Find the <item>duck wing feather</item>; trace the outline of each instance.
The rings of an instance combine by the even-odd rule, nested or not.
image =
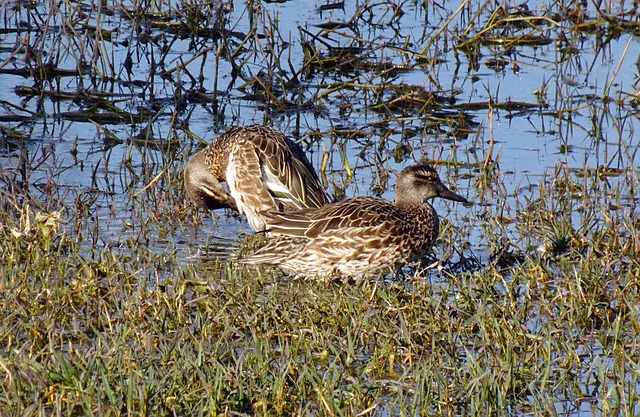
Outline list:
[[[338,232],[342,234],[349,234],[350,230],[355,233],[362,233],[362,229],[378,227],[384,224],[388,227],[392,227],[402,218],[403,214],[399,208],[389,201],[375,197],[362,196],[352,198],[316,209],[307,209],[284,213],[271,211],[263,213],[267,223],[267,229],[273,233],[292,236],[304,236],[311,239],[323,235]]]
[[[301,147],[282,133],[273,129],[269,129],[268,135],[260,132],[258,128],[255,134],[249,135],[248,139],[253,142],[260,162],[260,171],[267,187],[274,195],[290,202],[297,210],[311,207],[316,208],[329,204],[329,199],[323,189],[319,179],[313,167],[306,157]]]

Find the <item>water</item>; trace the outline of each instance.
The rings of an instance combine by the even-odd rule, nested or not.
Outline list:
[[[51,188],[65,205],[84,194],[96,195],[100,241],[116,242],[144,218],[145,192],[131,199],[166,167],[178,173],[198,144],[185,134],[185,128],[209,141],[232,124],[265,123],[302,138],[316,167],[323,152],[329,153],[328,181],[340,195],[378,194],[393,199],[393,174],[413,160],[425,158],[462,164],[456,169],[440,168],[441,174],[477,205],[470,208],[437,200],[434,204],[441,215],[458,224],[468,224],[467,237],[482,257],[486,243],[473,218],[488,209],[491,215],[517,216],[515,196],[535,197],[540,180],[561,165],[579,172],[585,167],[629,168],[636,166],[637,143],[633,139],[638,117],[631,96],[637,97],[639,42],[637,30],[614,33],[605,25],[596,26],[600,33],[571,31],[573,22],[561,19],[544,2],[529,6],[529,14],[542,17],[529,23],[506,25],[487,32],[498,43],[478,43],[466,53],[452,47],[464,41],[472,7],[457,11],[450,5],[422,5],[412,2],[402,4],[402,14],[391,1],[370,8],[365,4],[347,4],[342,8],[322,10],[316,2],[262,3],[254,20],[243,4],[203,4],[203,15],[212,7],[218,11],[199,38],[174,30],[187,19],[178,17],[179,2],[151,7],[142,27],[132,24],[129,3],[110,3],[77,9],[64,2],[57,11],[40,2],[33,12],[19,2],[7,2],[3,14],[6,29],[2,35],[0,53],[3,107],[0,116],[4,134],[0,144],[0,166],[5,176],[28,182],[30,193],[44,201]],[[18,89],[35,85],[32,78],[11,74],[14,70],[38,67],[38,59],[58,69],[79,70],[84,76],[53,77],[36,83],[42,89],[34,96],[23,96]],[[394,110],[389,103],[402,94],[398,85],[413,86],[416,91],[436,93],[443,104],[441,110],[420,112],[421,104]],[[303,56],[302,42],[311,42],[323,59],[348,46],[355,52],[342,58],[355,64],[310,72]],[[242,219],[223,217],[220,222],[204,219],[215,235],[230,239],[248,228]],[[76,121],[73,112],[107,113],[117,111],[131,113],[134,123]],[[486,192],[477,190],[478,167],[489,157],[498,163],[497,179]],[[547,39],[547,44],[505,46],[510,38],[527,34]],[[488,101],[527,103],[532,108],[486,110]],[[637,24],[638,16],[621,14],[631,7],[622,3],[610,12]],[[467,126],[450,125],[454,114],[462,114],[474,123]],[[524,22],[527,14],[516,8],[508,8],[513,20]],[[182,199],[179,182],[162,179],[156,185],[167,184]],[[329,23],[350,24],[334,31],[322,30]],[[476,21],[489,26],[489,9]],[[52,96],[59,92],[71,93],[73,100]],[[226,42],[217,38],[223,20]],[[145,137],[135,140],[142,133],[151,132],[152,147]],[[11,138],[9,129],[15,129],[22,138]],[[232,63],[240,67],[240,77],[235,77]],[[349,82],[352,88],[335,88],[341,82]],[[597,11],[587,8],[586,16],[595,16]],[[452,19],[444,31],[439,30],[447,19]],[[311,103],[298,111],[296,103]],[[19,172],[25,158],[29,168]],[[351,180],[345,177],[349,169],[355,174]],[[260,82],[271,90],[266,96]],[[381,64],[397,71],[382,71]],[[276,99],[264,103],[269,93]],[[307,138],[308,131],[320,133]],[[27,42],[35,53],[24,48]]]
[[[372,8],[361,2],[345,2],[344,8],[319,8],[325,3],[302,1],[262,4],[252,20],[245,3],[148,3],[146,18],[137,14],[130,3],[42,3],[2,2],[0,40],[0,187],[3,197],[28,192],[39,204],[30,203],[34,211],[64,210],[69,230],[90,252],[107,246],[125,253],[131,245],[143,243],[158,253],[212,261],[233,254],[249,229],[244,219],[229,213],[194,214],[186,200],[179,173],[201,144],[187,130],[208,142],[230,126],[265,122],[301,140],[317,168],[324,153],[328,159],[326,177],[330,190],[346,197],[370,193],[393,199],[394,173],[418,158],[437,160],[442,178],[475,205],[434,201],[438,213],[458,228],[451,244],[485,261],[501,235],[522,251],[533,252],[549,241],[547,236],[528,235],[517,228],[520,220],[542,200],[545,208],[553,207],[553,188],[573,183],[572,207],[560,206],[555,214],[569,217],[577,228],[586,221],[578,208],[589,202],[602,208],[591,224],[602,222],[605,215],[632,215],[637,199],[625,186],[638,176],[638,114],[640,57],[639,17],[631,2],[600,3],[601,11],[626,24],[593,23],[598,13],[591,3],[583,9],[586,19],[560,8],[560,3],[527,2],[529,11],[513,6],[503,9],[511,15],[508,24],[498,24],[504,13],[472,2],[458,10],[456,2],[378,2]],[[312,69],[302,52],[309,43],[326,62],[324,69]],[[556,403],[558,413],[590,412],[591,402]],[[38,75],[39,61],[79,75],[43,77]],[[78,115],[118,113],[130,121],[78,120]],[[464,50],[454,48],[481,31],[487,38]],[[531,45],[513,39],[527,35],[541,41]],[[184,25],[201,24],[195,36]],[[202,14],[189,20],[186,9]],[[31,95],[25,95],[25,88],[40,87]],[[440,105],[422,107],[431,98]],[[607,357],[596,356],[608,369]],[[328,31],[329,24],[345,25]]]

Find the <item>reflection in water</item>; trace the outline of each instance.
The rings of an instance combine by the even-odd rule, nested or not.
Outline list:
[[[207,238],[206,242],[200,244],[195,248],[196,252],[192,255],[188,257],[193,260],[197,260],[201,262],[205,265],[219,265],[235,259],[237,251],[241,248],[242,242],[236,238],[236,239],[219,236],[211,236]]]

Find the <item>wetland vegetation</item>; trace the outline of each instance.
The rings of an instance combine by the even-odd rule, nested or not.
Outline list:
[[[632,1],[412,1],[267,1],[115,0],[71,2],[0,0],[0,318],[0,415],[323,415],[332,416],[511,415],[640,416],[640,218],[637,211],[640,167],[637,134],[640,99],[640,8]],[[423,265],[412,265],[393,275],[355,285],[297,280],[273,270],[248,269],[235,262],[237,254],[251,251],[255,241],[246,223],[231,212],[200,212],[188,201],[181,174],[189,158],[228,126],[255,123],[270,125],[299,140],[328,189],[337,196],[372,195],[392,196],[396,172],[417,160],[430,160],[450,187],[474,203],[469,207],[438,201],[433,204],[443,219],[437,247]],[[440,269],[426,268],[440,258]]]

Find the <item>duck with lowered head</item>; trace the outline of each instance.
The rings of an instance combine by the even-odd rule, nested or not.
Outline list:
[[[320,207],[328,203],[329,199],[323,188],[317,175],[300,146],[275,129],[260,125],[251,125],[231,128],[213,141],[203,150],[190,159],[184,173],[186,191],[191,200],[199,207],[209,209],[227,208],[236,210],[245,215],[251,227],[257,231],[265,230],[265,222],[262,213],[266,211],[282,211]],[[222,186],[221,182],[226,182],[228,190]]]

